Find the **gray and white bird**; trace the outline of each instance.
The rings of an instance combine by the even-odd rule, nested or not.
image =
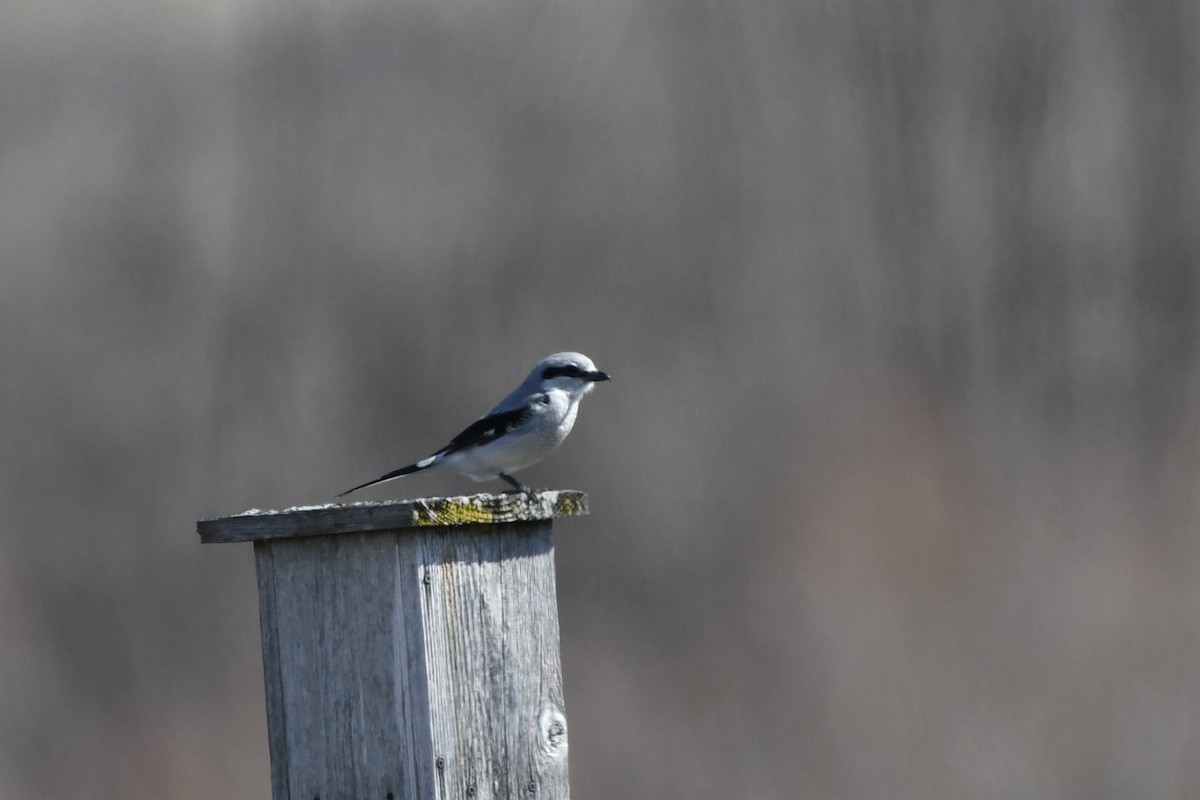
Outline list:
[[[581,399],[592,390],[597,382],[610,380],[609,375],[598,369],[588,357],[573,351],[551,355],[538,363],[523,382],[489,412],[452,439],[447,445],[428,457],[343,492],[338,497],[412,473],[437,470],[457,472],[478,481],[500,478],[519,491],[532,494],[533,490],[513,478],[512,474],[545,458],[563,442],[572,429]]]

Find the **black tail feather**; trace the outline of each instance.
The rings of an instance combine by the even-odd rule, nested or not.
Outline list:
[[[339,498],[364,488],[399,477],[421,471],[426,468],[415,463],[400,468],[377,478],[347,490],[335,496],[335,499]]]

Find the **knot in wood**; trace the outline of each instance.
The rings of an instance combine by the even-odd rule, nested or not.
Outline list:
[[[565,716],[558,708],[552,705],[547,705],[541,710],[538,721],[539,739],[539,745],[544,754],[551,758],[558,759],[566,756],[567,748],[567,725]]]

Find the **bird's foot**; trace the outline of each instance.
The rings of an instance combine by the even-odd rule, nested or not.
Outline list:
[[[523,493],[531,503],[537,501],[537,491],[534,489],[518,481],[510,475],[502,472],[499,477],[514,487],[504,493]]]

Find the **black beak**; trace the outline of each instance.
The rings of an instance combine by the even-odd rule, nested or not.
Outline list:
[[[600,370],[596,370],[585,374],[588,380],[595,382],[610,381],[610,376],[606,373]]]

